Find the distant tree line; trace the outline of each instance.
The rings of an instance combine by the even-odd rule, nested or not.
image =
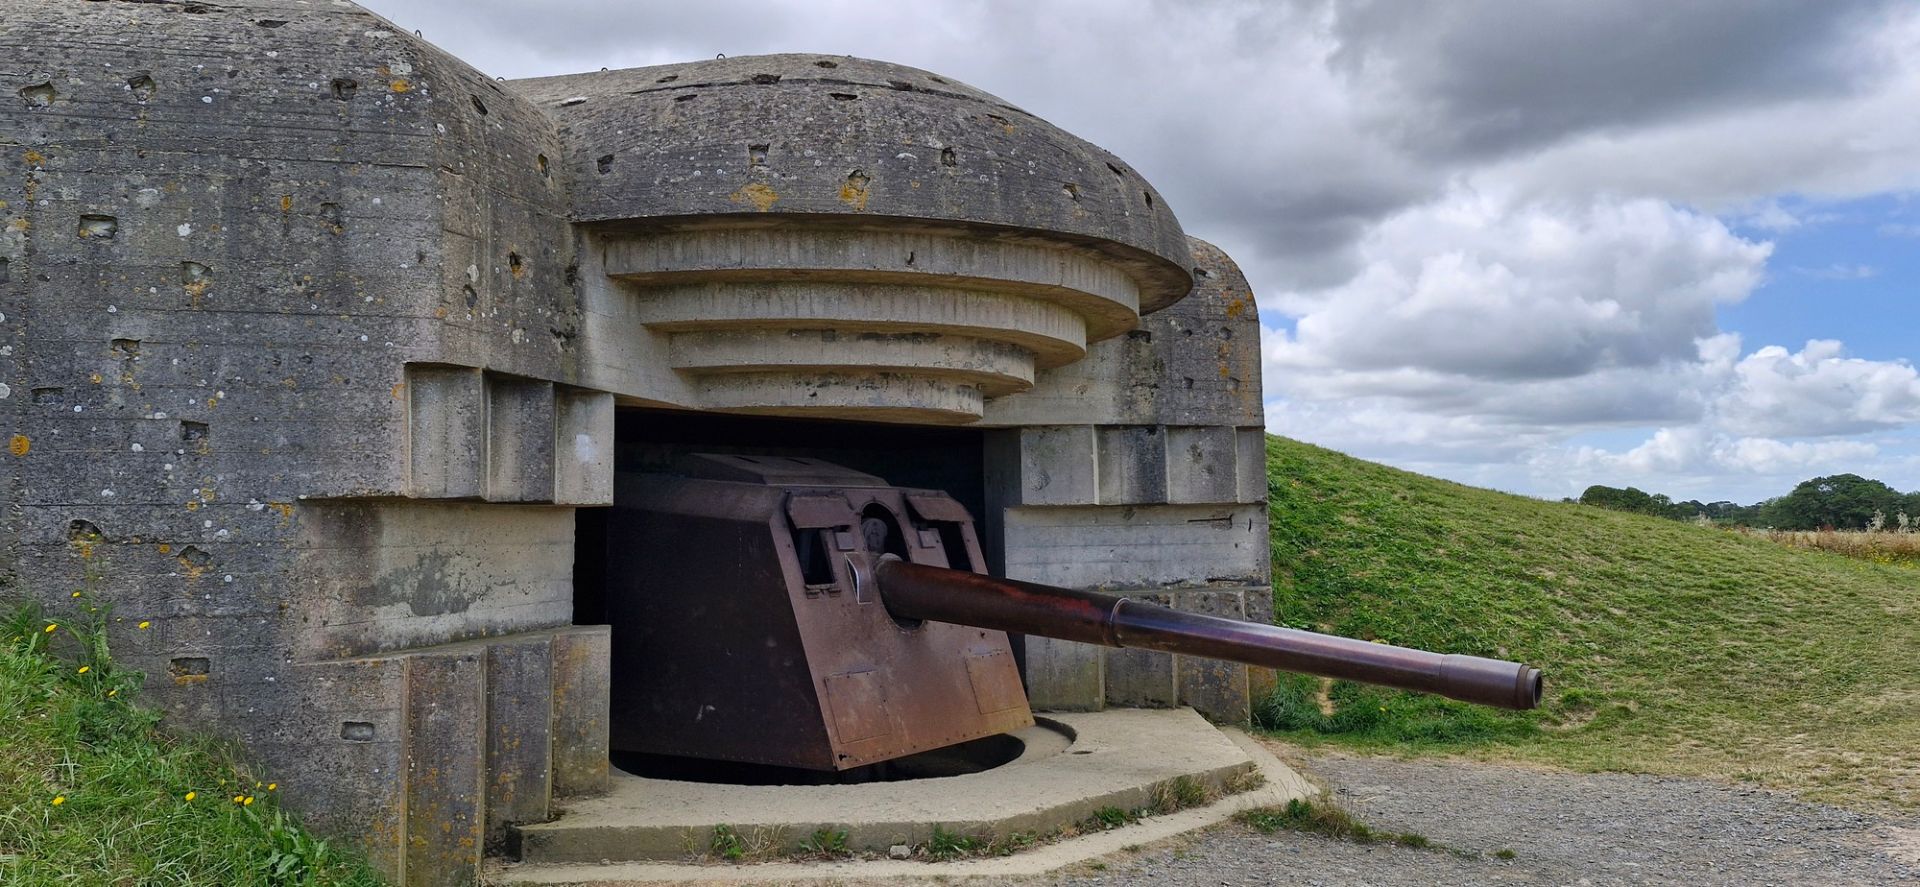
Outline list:
[[[1589,486],[1577,500],[1580,504],[1682,520],[1708,520],[1720,524],[1793,530],[1841,529],[1846,530],[1920,530],[1920,491],[1903,493],[1882,482],[1849,473],[1809,479],[1797,485],[1790,493],[1747,506],[1725,501],[1706,503],[1695,500],[1676,502],[1664,494],[1651,494],[1633,487],[1615,488],[1602,485]]]

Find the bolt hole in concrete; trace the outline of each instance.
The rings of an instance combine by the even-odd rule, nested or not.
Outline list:
[[[470,96],[471,103],[475,111],[484,117],[489,114],[488,108],[480,98],[476,96]]]
[[[51,82],[43,82],[38,84],[30,85],[19,90],[19,94],[29,107],[46,107],[51,105],[56,95],[56,91]]]
[[[171,660],[169,666],[170,674],[176,678],[206,677],[210,672],[210,661],[204,657],[179,657]]]
[[[116,235],[118,226],[117,218],[108,215],[96,214],[84,214],[79,217],[77,233],[80,238],[112,239]]]
[[[349,78],[334,78],[331,82],[332,93],[335,98],[343,101],[351,99],[357,91],[358,85],[356,80]]]
[[[157,84],[151,76],[146,73],[142,73],[131,77],[127,81],[128,89],[135,94],[136,100],[143,103],[149,100],[154,94],[157,88]]]
[[[1027,750],[1024,741],[1003,733],[888,761],[837,772],[614,751],[610,763],[621,771],[640,777],[701,783],[752,786],[807,785],[846,785],[961,776],[991,770],[1017,759]]]

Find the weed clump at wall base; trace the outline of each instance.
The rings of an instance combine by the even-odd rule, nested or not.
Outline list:
[[[104,627],[109,615],[81,593],[55,613],[30,605],[12,606],[0,620],[0,777],[0,884],[165,885],[172,887],[377,887],[381,882],[361,861],[309,833],[279,809],[278,797],[300,789],[298,776],[254,774],[210,739],[177,736],[159,728],[159,715],[136,705],[141,675],[117,667],[109,654]]]
[[[1282,830],[1300,831],[1364,844],[1389,843],[1416,849],[1428,849],[1434,846],[1427,837],[1412,833],[1398,833],[1373,829],[1353,817],[1345,810],[1324,799],[1317,801],[1295,798],[1280,808],[1265,807],[1247,810],[1235,815],[1239,821],[1264,833],[1270,834]]]

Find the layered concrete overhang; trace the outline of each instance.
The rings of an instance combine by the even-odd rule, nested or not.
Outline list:
[[[1132,330],[1142,314],[1170,305],[1191,290],[1189,245],[1165,201],[1120,159],[984,92],[917,69],[860,59],[798,54],[740,58],[519,81],[510,85],[554,119],[568,149],[564,165],[582,252],[585,372],[599,372],[593,383],[633,402],[730,412],[961,424],[980,419],[986,400],[1032,388],[1036,371],[1074,363],[1090,344]]]

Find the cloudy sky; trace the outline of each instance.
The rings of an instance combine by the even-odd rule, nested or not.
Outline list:
[[[888,59],[970,82],[1121,155],[1157,185],[1190,232],[1224,246],[1246,269],[1262,305],[1268,426],[1275,432],[1431,474],[1544,497],[1575,495],[1588,484],[1632,485],[1685,498],[1760,500],[1814,475],[1854,471],[1914,490],[1920,483],[1920,125],[1920,10],[1909,4],[1839,0],[1392,2],[1145,0],[789,0],[660,0],[360,0],[495,76],[520,77],[770,52],[805,51]]]

